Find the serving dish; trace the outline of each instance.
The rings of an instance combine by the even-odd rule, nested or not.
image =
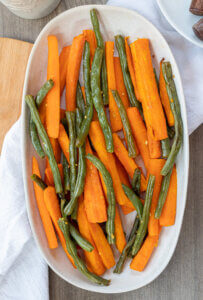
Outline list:
[[[187,126],[186,111],[181,81],[178,69],[173,56],[165,40],[153,25],[144,18],[135,12],[125,9],[115,7],[90,5],[78,7],[67,11],[50,21],[42,31],[34,44],[28,63],[24,86],[22,112],[22,154],[24,183],[28,215],[35,240],[45,259],[51,268],[66,281],[78,287],[95,292],[108,293],[119,293],[133,290],[146,285],[156,278],[164,269],[170,260],[177,244],[183,218],[186,200],[189,158],[189,152]],[[105,274],[105,278],[111,278],[111,285],[107,287],[102,287],[94,285],[88,282],[77,270],[73,269],[61,247],[55,250],[51,250],[47,247],[47,243],[36,204],[33,188],[30,178],[32,172],[31,159],[34,154],[34,151],[30,141],[28,127],[27,125],[29,116],[28,109],[23,101],[26,94],[36,94],[42,84],[46,79],[47,49],[47,36],[51,34],[56,35],[59,43],[59,51],[66,45],[71,43],[73,37],[78,34],[85,28],[91,28],[89,12],[93,8],[98,9],[100,15],[101,29],[103,36],[105,40],[113,40],[115,34],[129,35],[132,41],[139,37],[145,37],[150,39],[153,53],[155,54],[154,63],[158,69],[158,63],[163,57],[171,62],[175,78],[176,85],[179,97],[184,128],[184,143],[177,160],[178,185],[177,200],[177,212],[175,225],[169,228],[164,228],[161,233],[159,244],[144,272],[140,273],[126,268],[121,275],[114,275],[111,270]],[[128,218],[128,224],[124,224],[124,228],[128,233],[128,226],[131,218]],[[43,161],[39,167],[43,168]]]

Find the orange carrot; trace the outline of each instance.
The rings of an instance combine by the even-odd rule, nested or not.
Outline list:
[[[69,162],[69,138],[63,125],[61,124],[60,123],[59,130],[59,134],[58,141],[63,152],[68,162]]]
[[[59,62],[60,78],[60,94],[62,94],[65,86],[66,80],[67,67],[69,55],[71,46],[67,46],[62,49],[62,50],[59,57]]]
[[[130,106],[128,97],[124,82],[123,75],[120,62],[120,58],[118,57],[114,57],[114,66],[116,82],[116,88],[126,109]]]
[[[131,262],[130,267],[132,269],[139,272],[143,271],[148,262],[155,247],[157,242],[157,237],[155,237],[147,236],[141,248],[137,254],[133,259]]]
[[[114,149],[114,151],[118,159],[119,159],[123,166],[126,170],[131,179],[133,178],[134,172],[138,167],[133,159],[128,156],[128,152],[121,140],[115,132],[113,135]],[[147,186],[146,180],[143,174],[141,174],[141,191],[146,191],[146,184]]]
[[[93,115],[92,120],[94,121],[98,121],[98,118],[97,113],[94,107],[93,110]],[[86,103],[85,90],[84,86],[81,87],[81,88],[83,96],[83,97]]]
[[[100,122],[94,121],[92,122],[91,122],[89,134],[94,147],[97,153],[99,158],[103,163],[111,175],[113,182],[114,189],[117,202],[121,205],[122,205],[129,201],[124,192],[122,187],[120,178],[118,172],[116,168],[114,155],[112,153],[108,153],[106,149],[106,146],[104,136],[99,123]]]
[[[60,85],[59,64],[58,43],[57,39],[55,36],[51,35],[52,36],[48,36],[48,56],[47,77],[49,79],[53,79],[54,83],[53,87],[47,95],[46,98],[46,127],[48,136],[54,138],[58,138],[59,133],[60,113]]]
[[[159,95],[154,73],[153,68],[149,45],[149,39],[138,39],[130,45],[132,53],[133,61],[135,70],[135,74],[141,77],[142,79],[138,85],[138,92],[142,98],[141,100],[145,119],[148,130],[154,140],[160,140],[164,139],[168,137],[167,130],[166,122],[164,114],[163,109]],[[140,86],[141,88],[141,93],[140,90]]]
[[[43,191],[34,181],[33,183],[34,189],[36,201],[37,201],[37,204],[42,222],[47,239],[50,250],[58,247],[58,244],[56,236],[52,222],[47,209],[44,202],[44,196]],[[32,160],[32,173],[38,175],[41,179],[38,163],[35,157],[33,157]]]
[[[91,65],[93,60],[94,55],[97,45],[95,34],[93,30],[83,30],[83,34],[85,38],[86,41],[89,42],[90,48],[90,57]]]
[[[161,60],[160,65],[160,69],[159,84],[160,96],[165,112],[169,126],[174,126],[174,117],[170,107],[170,103],[168,95],[166,88],[166,86],[162,70],[162,64],[163,60]]]
[[[116,82],[114,66],[114,42],[112,41],[107,41],[105,44],[106,66],[107,70],[108,92],[109,96],[109,103],[110,121],[113,132],[118,131],[122,129],[122,123],[118,107],[116,103],[112,94],[111,90],[116,90]]]
[[[138,89],[136,81],[135,72],[133,65],[132,56],[130,48],[128,44],[128,41],[127,41],[129,37],[125,37],[125,46],[127,61],[128,67],[130,74],[133,85],[136,98],[139,100],[139,96]]]
[[[62,120],[65,116],[65,109],[62,109],[61,107],[60,112],[60,120]]]
[[[78,224],[79,230],[82,236],[92,244],[94,248],[92,252],[84,251],[85,257],[85,258],[87,265],[92,271],[93,272],[98,275],[102,275],[105,271],[105,267],[104,266],[97,250],[95,244],[91,235],[90,232],[88,222],[89,224],[85,211],[84,204],[81,198],[80,197],[78,208],[77,220]]]
[[[73,40],[70,51],[69,55],[70,59],[69,59],[67,67],[66,82],[66,110],[69,111],[74,111],[76,107],[76,94],[77,84],[79,76],[80,67],[85,39],[83,34],[80,35],[75,37]]]
[[[148,234],[151,236],[158,236],[159,234],[159,220],[154,217],[155,212],[158,200],[161,187],[162,179],[161,171],[165,163],[165,160],[163,159],[151,159],[149,165],[149,173],[155,176],[155,182],[153,195],[151,204],[149,221],[148,226]]]
[[[61,231],[57,222],[60,217],[61,219],[61,213],[59,203],[59,201],[56,194],[55,189],[54,187],[48,186],[44,191],[44,201],[53,223],[59,238],[63,248],[72,264],[75,268],[75,265],[73,259],[68,252],[66,248],[66,244],[62,231]]]
[[[97,169],[87,158],[86,160],[86,173],[84,191],[84,205],[87,216],[89,222],[94,223],[99,223],[106,222],[107,220],[106,204],[105,199],[103,192],[102,186],[100,180],[99,174]],[[91,153],[92,155],[92,151],[88,141],[87,140],[86,147],[86,154]]]
[[[49,138],[52,146],[55,158],[57,163],[60,163],[61,157],[61,150],[58,140],[59,139]],[[46,159],[46,167],[50,167],[49,162],[47,156]]]
[[[103,263],[106,268],[108,269],[112,268],[115,264],[115,261],[113,253],[111,248],[106,238],[102,229],[99,224],[95,223],[88,223],[90,232],[95,244]]]
[[[50,186],[54,186],[54,180],[51,168],[49,167],[45,169],[45,176],[46,176]],[[58,166],[60,174],[62,181],[63,183],[63,168],[62,164],[58,164]]]
[[[150,158],[148,143],[147,132],[146,128],[138,109],[136,107],[132,107],[127,109],[127,113],[130,123],[132,129],[133,135],[135,139],[145,165],[145,168],[148,170]]]
[[[176,214],[176,210],[177,192],[177,175],[176,168],[174,165],[173,170],[171,176],[168,193],[165,202],[164,207],[163,207],[161,216],[159,220],[160,225],[163,226],[170,226],[174,225],[175,221]]]
[[[115,232],[116,242],[116,246],[119,252],[121,253],[123,250],[126,244],[125,234],[124,233],[122,223],[120,216],[120,214],[117,206],[116,204],[115,221]]]
[[[129,179],[128,174],[118,158],[115,156],[114,155],[115,159],[116,166],[121,182],[129,187],[131,187]]]
[[[155,141],[147,131],[148,142],[150,157],[150,158],[154,159],[156,158],[160,158],[161,156],[161,145],[160,141],[156,140]]]

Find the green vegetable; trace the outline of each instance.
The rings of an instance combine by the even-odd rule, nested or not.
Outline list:
[[[53,175],[55,185],[56,193],[61,193],[63,190],[60,174],[57,163],[55,159],[52,147],[49,139],[40,119],[38,111],[33,97],[29,95],[28,94],[25,98],[26,103],[29,107],[31,113],[31,117],[37,128],[38,133],[42,140],[45,153],[48,158],[49,162]]]
[[[161,175],[166,176],[173,167],[175,161],[179,151],[182,145],[183,139],[183,127],[181,115],[179,102],[177,93],[174,81],[171,66],[172,65],[168,62],[163,62],[162,65],[162,70],[165,81],[167,91],[170,102],[170,106],[174,117],[175,123],[175,135],[171,150],[166,162],[163,168],[162,167]]]
[[[47,80],[43,86],[42,86],[38,92],[35,100],[36,102],[37,107],[39,107],[44,99],[48,93],[52,88],[54,85],[54,81],[52,79],[48,79],[50,80]]]
[[[104,108],[102,101],[100,86],[100,74],[101,66],[103,51],[101,48],[97,47],[94,57],[92,65],[90,80],[91,82],[91,89],[94,106],[97,112],[99,121],[105,138],[106,147],[108,152],[113,152],[114,150],[113,145],[113,141],[112,132],[108,122]]]
[[[97,16],[96,10],[94,9],[93,8],[90,12],[91,20],[95,34],[97,42],[97,47],[98,47],[104,50],[103,56],[101,70],[101,79],[103,95],[103,104],[106,105],[109,103],[108,95],[108,91],[107,74],[106,66],[105,49],[104,42],[100,31],[99,22]]]
[[[82,113],[83,117],[85,116],[85,102],[83,96],[82,89],[81,91],[81,86],[79,82],[80,81],[78,81],[76,93],[76,102],[77,106]]]
[[[147,232],[147,228],[149,219],[151,203],[152,198],[153,194],[154,187],[155,181],[155,176],[154,176],[150,174],[149,176],[146,194],[144,206],[142,216],[139,227],[137,233],[136,238],[132,247],[132,255],[135,256],[139,250],[141,246]]]
[[[137,153],[136,154],[135,144],[134,140],[130,123],[124,106],[119,94],[116,90],[111,90],[113,96],[116,103],[118,107],[120,116],[121,118],[125,133],[127,142],[128,152],[129,157],[133,157],[132,158],[136,157]]]
[[[161,140],[162,156],[163,158],[167,158],[169,156],[170,150],[170,139],[168,138]]]
[[[107,189],[107,197],[108,205],[107,214],[108,218],[106,222],[106,227],[107,237],[109,244],[114,244],[115,242],[115,196],[113,186],[113,182],[110,174],[106,168],[100,160],[95,156],[91,154],[88,154],[85,158],[89,159],[100,172],[102,175],[105,185]]]
[[[132,203],[136,210],[140,219],[141,219],[143,210],[143,205],[140,199],[129,187],[124,184],[122,184],[123,189],[126,195]]]
[[[87,268],[83,260],[78,256],[76,247],[72,240],[71,241],[69,230],[69,225],[67,221],[64,220],[66,219],[61,218],[58,220],[58,224],[60,228],[63,233],[66,243],[67,250],[72,257],[77,268],[80,272],[84,275],[92,282],[97,284],[102,285],[108,286],[110,284],[110,280],[103,279],[103,278],[96,275],[90,272]]]
[[[45,156],[44,150],[43,149],[41,145],[41,144],[37,131],[37,129],[34,122],[33,122],[32,118],[30,118],[29,125],[30,136],[31,138],[32,144],[36,151],[38,155],[42,158],[46,157]]]
[[[174,127],[171,127],[167,126],[167,130],[169,138],[172,139],[173,139],[175,135],[175,131]]]
[[[120,35],[119,35],[115,36],[116,47],[120,58],[120,60],[125,85],[131,105],[132,106],[134,106],[138,108],[142,116],[143,116],[143,114],[140,102],[137,100],[135,94],[133,84],[131,79],[130,74],[128,67],[126,54],[125,47],[125,43],[124,38]]]
[[[37,183],[39,187],[43,190],[45,190],[47,187],[47,185],[38,175],[34,174],[31,176],[31,179],[36,183]]]
[[[134,172],[132,181],[132,185],[134,192],[138,195],[140,194],[141,178],[141,172],[139,168],[136,168]]]
[[[70,233],[73,238],[82,249],[86,251],[91,252],[94,248],[91,243],[82,237],[77,229],[70,223],[69,222],[69,227]]]
[[[69,165],[67,160],[64,154],[62,152],[62,163],[63,167],[64,179],[64,193],[66,194],[70,189],[70,176]]]
[[[84,48],[83,61],[83,74],[85,90],[86,100],[86,107],[84,117],[76,142],[76,146],[79,147],[83,145],[87,136],[89,131],[90,125],[93,115],[93,102],[91,93],[90,80],[90,47],[88,42],[86,40]]]

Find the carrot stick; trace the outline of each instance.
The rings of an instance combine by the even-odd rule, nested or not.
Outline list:
[[[172,111],[171,112],[170,101],[168,95],[164,78],[162,70],[162,64],[163,60],[161,60],[160,65],[160,69],[159,84],[159,88],[161,101],[164,108],[168,123],[169,126],[174,126],[174,117]]]
[[[123,75],[120,62],[120,58],[118,57],[114,57],[114,66],[115,74],[116,84],[116,88],[126,109],[130,106],[130,105],[127,93],[124,82]]]
[[[128,67],[130,74],[134,89],[135,94],[137,99],[139,99],[139,96],[138,89],[136,81],[135,72],[133,65],[132,56],[130,48],[128,44],[128,41],[127,41],[129,37],[125,37],[125,46],[127,61]]]
[[[60,94],[62,94],[65,86],[66,80],[67,67],[69,55],[71,46],[67,46],[62,49],[62,50],[59,57],[59,62],[60,78]]]
[[[102,186],[100,180],[99,174],[97,169],[87,158],[86,160],[86,173],[84,191],[84,205],[87,216],[89,222],[94,223],[99,223],[106,222],[107,220],[106,204],[105,199],[103,192]],[[93,154],[90,146],[88,141],[87,140],[86,147],[86,154],[90,153]]]
[[[54,138],[58,138],[59,133],[60,113],[60,85],[59,64],[58,43],[57,39],[55,36],[51,35],[52,36],[48,36],[48,56],[47,77],[49,79],[53,79],[54,83],[53,87],[47,95],[46,98],[46,127],[48,136]]]
[[[150,158],[154,159],[156,158],[160,158],[161,156],[161,145],[160,141],[156,140],[154,140],[148,132],[147,130],[148,144],[149,148]]]
[[[59,134],[58,141],[63,152],[68,162],[69,162],[69,138],[63,125],[61,124],[60,123],[59,130]]]
[[[140,152],[145,165],[145,168],[148,170],[150,158],[148,143],[147,132],[146,128],[138,109],[135,107],[131,107],[127,109],[127,113],[135,140]]]
[[[114,189],[117,202],[121,205],[122,205],[129,201],[124,192],[122,187],[120,178],[118,172],[116,168],[114,155],[112,153],[108,153],[106,149],[106,146],[104,136],[99,123],[100,122],[94,121],[91,124],[89,133],[91,140],[100,160],[101,160],[111,175],[113,182]]]
[[[50,167],[49,167],[45,169],[45,174],[50,186],[54,186],[54,181],[52,171]],[[58,166],[60,174],[62,181],[63,183],[63,168],[62,164],[58,164]]]
[[[137,254],[133,259],[131,262],[130,267],[132,269],[139,272],[143,271],[147,264],[156,245],[157,241],[157,237],[155,237],[147,236],[141,248]]]
[[[166,122],[161,102],[159,95],[152,63],[149,45],[149,39],[138,39],[130,45],[132,54],[135,71],[136,76],[140,76],[142,79],[139,86],[138,84],[138,90],[141,85],[141,94],[139,89],[138,92],[142,97],[141,101],[142,103],[144,115],[146,123],[148,130],[154,140],[160,140],[164,139],[168,137],[167,130]]]
[[[50,250],[58,247],[58,244],[56,236],[52,222],[47,209],[44,202],[44,196],[43,191],[34,181],[33,183],[35,195],[36,200],[40,215],[44,229],[47,239]],[[33,157],[32,160],[32,173],[38,175],[41,179],[38,163],[35,157]]]
[[[168,193],[166,198],[165,203],[163,207],[161,216],[159,220],[160,225],[163,226],[170,226],[174,225],[175,221],[176,214],[176,210],[177,192],[177,175],[176,168],[174,165],[173,170],[171,176]]]
[[[98,121],[98,118],[97,113],[94,107],[93,110],[93,115],[92,120],[94,121]],[[83,97],[86,103],[85,90],[84,86],[81,87],[81,88],[83,96]]]
[[[93,30],[83,30],[83,34],[85,38],[86,41],[89,42],[90,48],[90,59],[91,65],[93,60],[94,55],[97,45],[95,34]]]
[[[118,159],[119,159],[123,166],[126,170],[131,179],[133,178],[134,172],[138,167],[135,162],[133,158],[131,158],[128,156],[128,152],[121,140],[115,132],[113,135],[114,149],[114,151]],[[147,186],[146,180],[143,174],[141,174],[141,191],[145,191],[146,189],[146,184]]]
[[[92,252],[84,251],[85,257],[85,258],[87,265],[92,271],[93,272],[98,275],[102,275],[105,271],[105,267],[104,266],[97,250],[94,242],[90,233],[89,227],[88,223],[89,223],[86,215],[83,200],[82,202],[82,199],[79,200],[78,209],[77,219],[79,230],[82,236],[92,244],[94,248]]]
[[[112,41],[107,41],[105,44],[106,63],[108,87],[109,101],[110,122],[113,132],[118,131],[122,129],[122,123],[118,107],[116,103],[112,94],[111,90],[116,90],[116,82],[114,66],[114,42]]]
[[[108,269],[112,268],[115,264],[115,261],[114,256],[112,250],[104,234],[104,233],[99,224],[95,223],[88,223],[90,232],[95,244],[103,263],[106,268]]]
[[[52,146],[55,158],[57,163],[60,163],[61,159],[61,150],[58,140],[59,139],[49,138]],[[47,156],[46,159],[46,165],[47,169],[48,167],[50,168],[49,162]]]
[[[76,36],[73,40],[70,51],[69,55],[70,59],[69,59],[67,67],[66,82],[66,110],[69,111],[74,111],[76,107],[76,94],[77,84],[79,76],[80,67],[85,39],[83,34]]]
[[[119,252],[121,253],[126,244],[125,234],[124,233],[122,223],[120,216],[120,214],[117,206],[116,204],[115,221],[115,232],[116,242],[116,246]]]
[[[154,217],[155,212],[158,200],[161,187],[162,180],[163,176],[161,175],[161,171],[165,163],[165,160],[163,159],[151,159],[149,165],[149,173],[155,176],[155,182],[152,200],[151,204],[149,221],[148,226],[148,234],[151,236],[158,236],[159,234],[159,220]]]
[[[75,265],[73,259],[66,249],[66,243],[63,234],[58,225],[58,219],[61,218],[61,213],[59,203],[56,192],[54,187],[48,186],[44,191],[44,201],[51,218],[63,248],[72,264],[75,268]]]

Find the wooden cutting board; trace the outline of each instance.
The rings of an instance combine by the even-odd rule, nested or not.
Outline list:
[[[15,121],[19,118],[21,111],[21,107],[23,86],[26,67],[29,55],[32,48],[32,44],[30,43],[8,38],[0,38],[0,154],[4,137],[6,133]]]

